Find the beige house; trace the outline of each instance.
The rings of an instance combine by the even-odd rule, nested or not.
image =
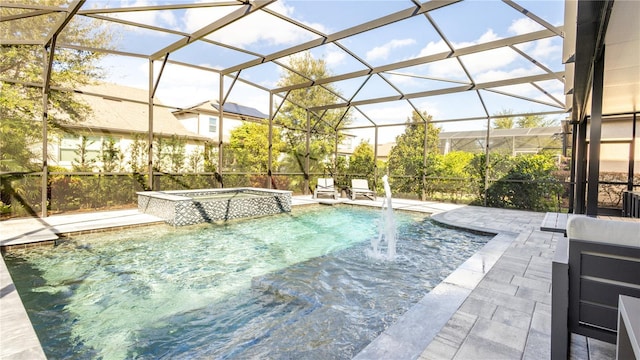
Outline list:
[[[377,147],[377,160],[380,160],[385,162],[388,161],[389,156],[392,149],[396,144],[395,142],[391,143],[378,144]]]
[[[222,141],[228,144],[232,130],[240,126],[243,122],[247,121],[263,123],[270,117],[254,108],[228,102],[223,105],[223,121],[221,122],[218,102],[214,101],[205,101],[188,108],[174,111],[173,115],[186,130],[190,132],[209,139],[217,143],[220,138],[220,129],[222,129]]]
[[[147,104],[148,94],[147,90],[106,83],[84,87],[75,95],[92,109],[91,114],[82,122],[63,126],[64,131],[56,140],[49,143],[50,165],[59,166],[70,169],[79,161],[78,151],[84,136],[85,142],[84,149],[92,164],[93,171],[100,171],[103,165],[100,160],[100,154],[105,143],[110,140],[114,141],[116,147],[123,156],[120,162],[120,171],[132,171],[129,165],[131,145],[138,139],[146,141],[148,137],[149,123],[149,108]],[[174,136],[184,142],[187,155],[202,147],[207,138],[198,135],[186,129],[173,115],[170,108],[165,107],[157,100],[153,110],[153,131],[156,138],[168,139]]]

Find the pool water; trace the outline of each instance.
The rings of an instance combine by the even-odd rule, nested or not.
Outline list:
[[[289,213],[219,225],[205,224],[179,228],[160,226],[74,237],[53,248],[38,248],[7,254],[4,258],[48,358],[102,358],[106,359],[207,358],[236,359],[257,358],[349,359],[356,354],[465,260],[487,242],[490,237],[438,226],[422,214],[395,212],[398,229],[397,258],[392,262],[368,259],[365,254],[372,238],[377,236],[380,210],[345,206],[316,206],[296,209]]]

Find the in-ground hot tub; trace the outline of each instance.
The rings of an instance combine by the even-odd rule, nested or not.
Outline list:
[[[210,189],[138,192],[138,211],[162,218],[169,224],[175,226],[182,226],[208,222],[225,221],[235,219],[269,215],[291,211],[291,191],[254,188],[231,188],[227,189]]]

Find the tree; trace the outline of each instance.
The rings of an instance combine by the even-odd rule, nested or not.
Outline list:
[[[511,109],[505,109],[498,112],[494,115],[493,126],[494,129],[511,129],[515,127],[520,128],[532,128],[553,126],[556,121],[552,119],[548,119],[542,115],[529,115],[517,117],[512,116],[513,112]]]
[[[556,209],[558,204],[557,199],[564,189],[555,176],[557,169],[555,156],[548,154],[534,154],[513,156],[505,154],[494,154],[490,155],[489,174],[489,186],[485,193],[485,179],[486,159],[485,154],[476,154],[469,164],[468,170],[477,190],[475,203],[492,207],[525,209],[537,211],[546,211]]]
[[[172,135],[170,139],[166,143],[166,158],[168,162],[168,167],[169,171],[173,173],[177,173],[181,172],[184,166],[186,158],[185,140],[182,139],[176,135]]]
[[[518,118],[516,122],[518,128],[530,128],[545,127],[552,126],[555,121],[546,119],[543,115],[529,115],[523,116]]]
[[[290,92],[275,118],[275,122],[283,127],[282,135],[286,145],[285,151],[290,155],[288,165],[293,169],[304,170],[304,161],[306,154],[306,135],[307,109],[316,106],[338,103],[339,95],[330,85],[322,85],[293,90]],[[336,141],[340,142],[343,138],[337,130],[338,126],[350,123],[350,115],[342,110],[328,110],[321,113],[311,113],[310,155],[310,172],[335,172],[336,164],[335,158],[331,156],[334,152]],[[308,51],[301,55],[290,58],[290,70],[286,71],[278,83],[281,87],[294,85],[330,76],[324,59],[314,59]]]
[[[146,170],[147,158],[147,142],[138,133],[133,135],[134,140],[128,148],[129,159],[128,163],[133,173],[144,173]]]
[[[523,155],[510,157],[511,166],[505,175],[491,185],[487,192],[487,205],[505,208],[513,208],[537,211],[545,211],[554,210],[557,206],[557,199],[563,190],[562,186],[554,176],[557,166],[553,157],[539,154],[533,155]]]
[[[452,151],[441,157],[439,176],[442,177],[441,184],[439,187],[439,191],[444,194],[449,194],[450,199],[461,198],[470,193],[474,190],[470,181],[471,175],[469,172],[469,165],[474,157],[474,154],[466,151]]]
[[[102,142],[101,148],[100,159],[102,163],[102,170],[105,172],[111,172],[116,171],[121,169],[122,155],[120,148],[117,146],[115,138],[109,137]]]
[[[80,137],[80,141],[77,145],[75,150],[76,158],[73,162],[72,166],[74,171],[81,172],[89,172],[93,171],[96,160],[95,156],[91,156],[90,152],[89,147],[96,142],[92,140],[89,140],[87,136],[81,135]]]
[[[375,166],[374,152],[373,147],[368,141],[362,141],[354,150],[351,156],[349,161],[348,172],[353,175],[371,176],[373,174]]]
[[[198,147],[190,153],[187,159],[187,165],[188,171],[195,173],[202,172],[204,169],[204,152],[202,148]]]
[[[232,130],[230,136],[230,140],[228,149],[232,155],[236,165],[241,171],[266,174],[268,169],[269,150],[268,125],[250,122],[244,122],[242,125]],[[284,147],[284,143],[281,138],[279,129],[273,127],[272,142],[273,159],[272,166],[274,169],[278,167],[277,156]]]
[[[203,149],[204,167],[204,172],[216,172],[217,170],[218,148],[216,144],[209,142],[205,142]]]
[[[144,175],[147,169],[147,163],[148,159],[147,152],[148,147],[147,142],[140,134],[134,134],[133,137],[134,140],[127,149],[129,156],[128,164],[132,172],[131,176],[143,189],[148,190],[147,183]]]
[[[408,193],[414,193],[420,196],[424,195],[425,188],[423,187],[421,179],[423,175],[427,175],[434,174],[437,167],[439,136],[440,129],[429,122],[432,118],[425,110],[421,115],[414,111],[411,116],[407,119],[405,132],[396,138],[396,144],[392,149],[389,155],[388,166],[395,187],[397,191]],[[428,123],[426,150],[427,154],[426,165],[424,165],[425,139],[425,119]]]
[[[509,109],[510,110],[502,110],[495,114],[496,116],[500,116],[498,117],[493,119],[493,128],[496,129],[510,129],[514,127],[514,119],[511,115],[513,114],[513,111]]]
[[[40,143],[42,131],[41,122],[36,121],[42,119],[42,89],[28,84],[43,84],[43,67],[47,60],[42,45],[13,45],[3,44],[0,59],[0,77],[12,81],[0,83],[0,117],[2,121],[0,128],[0,171],[37,171],[41,165]],[[72,49],[57,47],[54,54],[50,85],[68,88],[75,88],[101,78],[101,70],[96,63],[105,54]],[[85,104],[79,102],[72,92],[50,91],[48,98],[48,121],[51,128],[56,129],[58,125],[83,119],[90,110]],[[113,36],[111,30],[97,29],[88,22],[76,19],[68,24],[58,37],[58,43],[78,44],[93,47],[110,47]],[[42,17],[33,16],[0,28],[0,39],[43,39]],[[23,9],[7,7],[0,7],[0,17],[4,18],[23,13]],[[68,2],[64,0],[48,0],[47,6],[66,6]]]
[[[169,141],[162,137],[158,136],[154,138],[153,149],[154,149],[153,156],[153,170],[160,172],[169,172]]]

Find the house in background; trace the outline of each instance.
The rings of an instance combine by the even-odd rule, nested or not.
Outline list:
[[[377,160],[380,160],[384,162],[387,162],[389,158],[390,153],[392,149],[396,144],[395,142],[379,144],[377,144]]]
[[[338,144],[337,149],[337,156],[345,159],[345,164],[349,165],[349,160],[353,153],[357,145],[356,140],[357,142],[357,136],[353,134],[346,132],[342,132],[343,137],[342,141]]]
[[[81,122],[62,125],[63,132],[56,141],[50,141],[49,148],[50,164],[70,169],[79,161],[78,151],[84,136],[86,157],[92,162],[93,170],[97,171],[101,169],[103,165],[100,160],[100,154],[106,142],[112,140],[123,157],[120,161],[122,171],[131,171],[129,164],[132,144],[138,139],[146,141],[148,136],[149,122],[148,91],[141,89],[106,83],[84,87],[74,95],[81,101],[89,106],[92,110],[91,114]],[[165,107],[157,101],[153,109],[153,129],[155,137],[167,140],[176,137],[183,141],[187,155],[203,147],[208,138],[200,136],[186,129],[173,115],[170,108]]]
[[[200,103],[188,108],[174,111],[173,114],[187,130],[202,136],[208,137],[214,142],[218,143],[220,134],[219,103],[212,100]],[[254,108],[230,102],[226,102],[223,107],[224,118],[222,128],[223,133],[222,139],[223,143],[229,143],[232,131],[246,121],[253,122],[266,123],[270,116]],[[338,145],[337,152],[338,157],[343,157],[348,162],[349,157],[352,155],[356,145],[356,135],[348,133],[343,133],[344,137],[343,141]]]
[[[217,101],[205,101],[188,108],[174,111],[173,115],[185,129],[200,136],[205,137],[217,143],[219,140],[220,130],[222,127],[222,140],[225,144],[229,142],[232,130],[240,126],[243,122],[248,121],[263,123],[270,117],[254,108],[237,104],[236,103],[226,102],[223,107],[223,116],[224,116],[221,127],[219,105]]]

